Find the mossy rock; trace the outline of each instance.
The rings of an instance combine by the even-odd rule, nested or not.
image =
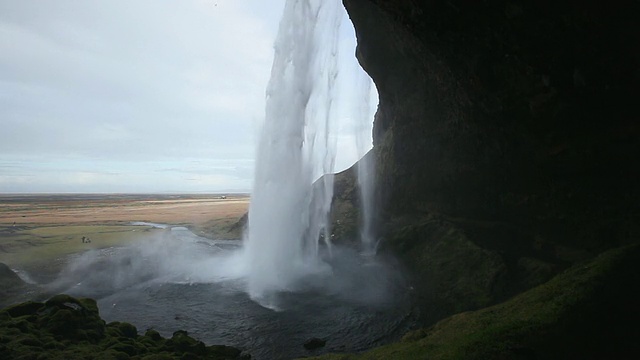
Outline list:
[[[128,338],[135,339],[137,336],[137,328],[131,324],[127,323],[119,323],[118,327],[120,331],[123,336]]]
[[[125,353],[126,354],[130,356],[133,356],[138,354],[138,350],[135,346],[131,344],[121,343],[116,343],[107,350]]]
[[[145,337],[150,339],[155,342],[159,341],[163,339],[161,335],[157,331],[152,329],[148,329],[145,333],[144,335]]]
[[[32,333],[34,328],[33,324],[31,322],[24,318],[17,318],[19,319],[9,321],[7,326],[18,330],[22,333],[27,334]]]
[[[57,341],[54,340],[52,341],[47,342],[42,346],[46,349],[57,350],[61,350],[65,348],[65,346],[61,343]]]
[[[21,339],[20,339],[17,341],[20,345],[38,347],[43,347],[43,343],[41,341],[34,337],[25,337]]]
[[[198,355],[205,355],[207,351],[205,344],[189,336],[186,331],[177,331],[173,334],[172,338],[167,341],[165,346],[169,348],[175,352],[182,353],[186,352],[191,353]]]
[[[106,325],[105,331],[108,336],[108,338],[114,338],[123,337],[123,335],[120,330],[119,327],[112,325],[114,324],[113,322]]]
[[[96,354],[94,359],[99,360],[128,360],[131,358],[127,353],[115,350],[106,350],[108,351],[101,352],[97,354]]]
[[[78,301],[81,306],[88,311],[97,315],[99,315],[99,310],[97,304],[97,303],[94,299],[88,298],[79,298]]]
[[[83,308],[79,300],[75,298],[65,294],[59,294],[52,297],[45,302],[46,307],[53,307],[53,306],[61,308],[67,308],[69,307],[74,308],[78,308],[76,307]]]
[[[492,304],[499,300],[506,280],[507,266],[499,253],[478,246],[468,238],[465,232],[454,225],[435,217],[408,220],[409,225],[399,225],[384,239],[382,250],[390,250],[400,257],[413,275],[413,283],[417,291],[416,295],[424,307],[423,313],[424,321],[430,323],[458,312],[478,309]]]
[[[24,303],[11,306],[3,310],[2,313],[5,313],[15,318],[28,315],[36,315],[39,310],[43,308],[43,303],[29,301]]]

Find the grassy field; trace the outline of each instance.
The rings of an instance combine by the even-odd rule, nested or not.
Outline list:
[[[67,226],[59,225],[57,226],[42,226],[3,228],[0,233],[0,261],[12,267],[32,267],[41,263],[54,262],[68,255],[92,249],[116,246],[129,243],[153,232],[161,230],[146,226],[96,225],[73,225]],[[82,243],[82,237],[90,238],[90,243]]]
[[[228,231],[248,209],[249,199],[247,195],[228,195],[223,197],[219,195],[0,195],[0,261],[14,268],[37,269],[44,271],[52,271],[60,265],[68,255],[92,249],[124,245],[163,230],[145,226],[132,226],[130,222],[149,222],[185,226],[202,236],[216,237],[217,233],[229,236],[238,236],[238,232],[232,233]],[[83,242],[82,237],[90,238],[90,243]]]

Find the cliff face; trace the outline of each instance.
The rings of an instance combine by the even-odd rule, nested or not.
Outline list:
[[[435,318],[457,311],[485,306],[544,281],[569,264],[611,247],[639,239],[640,111],[637,103],[640,98],[640,2],[629,0],[612,3],[575,1],[342,0],[356,29],[358,41],[357,58],[378,87],[380,102],[374,125],[374,150],[378,168],[377,180],[382,209],[384,245],[400,254],[419,279],[423,296],[443,309]],[[470,280],[476,290],[469,294],[469,287],[458,283],[459,278]],[[455,269],[457,278],[446,278]]]

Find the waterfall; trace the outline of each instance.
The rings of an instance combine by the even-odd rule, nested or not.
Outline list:
[[[245,236],[245,261],[248,273],[248,291],[251,297],[266,306],[275,306],[272,297],[276,292],[288,290],[303,275],[327,270],[327,266],[318,257],[318,240],[323,232],[325,241],[329,239],[327,217],[332,197],[333,183],[331,176],[322,177],[319,186],[313,187],[313,182],[322,175],[333,172],[335,156],[335,141],[330,135],[332,122],[335,118],[334,87],[337,76],[338,34],[344,11],[339,0],[287,0],[276,40],[274,61],[267,91],[265,118],[258,147],[255,178],[249,214],[248,230]]]
[[[377,242],[373,227],[375,203],[375,159],[374,154],[370,151],[372,147],[371,139],[372,133],[372,118],[373,114],[372,105],[373,89],[372,82],[368,75],[361,69],[356,73],[357,77],[355,94],[361,97],[355,101],[353,106],[354,112],[356,146],[359,160],[357,163],[357,170],[358,186],[360,194],[360,239],[362,246],[362,253],[366,255],[374,255],[376,252]]]

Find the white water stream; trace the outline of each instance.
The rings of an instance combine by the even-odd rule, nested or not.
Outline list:
[[[267,306],[271,305],[270,297],[273,292],[287,290],[300,276],[328,269],[318,258],[318,236],[326,225],[333,185],[329,181],[317,192],[312,191],[313,181],[323,173],[332,173],[336,150],[329,137],[332,115],[333,87],[337,74],[337,49],[338,33],[343,10],[338,0],[287,0],[277,36],[271,78],[268,86],[265,119],[258,148],[255,179],[249,214],[248,230],[245,241],[246,263],[248,270],[248,290],[252,298]]]
[[[374,112],[372,106],[373,90],[372,81],[365,72],[361,71],[356,73],[357,77],[355,94],[361,97],[354,102],[354,111],[353,118],[356,125],[355,138],[358,157],[357,169],[358,185],[360,193],[360,238],[362,246],[362,253],[369,256],[375,255],[378,243],[376,237],[374,226],[375,208],[376,210],[375,198],[375,158],[373,153],[366,154],[372,149],[372,120]]]
[[[331,272],[331,268],[321,259],[319,241],[323,238],[327,246],[326,253],[331,254],[329,214],[333,192],[333,176],[321,176],[334,173],[337,137],[333,135],[338,117],[335,109],[348,106],[337,102],[344,99],[364,103],[356,107],[366,108],[365,120],[369,122],[368,142],[360,135],[354,135],[359,158],[371,147],[371,124],[370,101],[363,98],[370,96],[370,79],[365,75],[368,85],[360,86],[349,83],[350,96],[341,96],[336,84],[344,84],[345,80],[339,81],[340,29],[346,13],[339,0],[287,0],[276,41],[273,67],[267,91],[265,118],[258,149],[254,184],[245,243],[244,261],[247,273],[248,292],[252,298],[267,307],[276,307],[275,293],[292,290],[297,280],[310,275]],[[366,222],[365,250],[371,248],[370,222]],[[371,183],[362,183],[363,194],[371,195]],[[355,131],[362,131],[361,120],[356,119]],[[363,201],[364,206],[371,206],[371,201]],[[371,172],[367,166],[361,173]],[[359,90],[367,93],[358,97]],[[366,209],[365,215],[372,213]]]

